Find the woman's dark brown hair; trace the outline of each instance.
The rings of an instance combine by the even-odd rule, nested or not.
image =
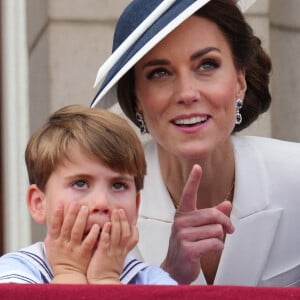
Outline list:
[[[197,16],[205,18],[216,24],[223,33],[230,46],[236,68],[240,70],[245,70],[247,89],[241,111],[243,120],[240,125],[236,125],[233,131],[239,131],[247,127],[260,116],[259,115],[267,111],[271,102],[271,96],[269,90],[269,75],[271,71],[271,61],[269,57],[262,47],[260,39],[255,36],[252,29],[245,20],[244,16],[236,5],[234,0],[211,0],[196,13]],[[139,126],[135,116],[136,112],[136,103],[134,73],[132,69],[119,80],[117,91],[119,104],[126,115],[138,126]]]

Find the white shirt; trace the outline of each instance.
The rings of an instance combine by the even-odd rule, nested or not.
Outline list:
[[[0,258],[0,283],[50,283],[53,277],[52,271],[45,254],[45,246],[43,242],[38,242],[22,249],[16,252],[9,253],[4,255]],[[151,266],[138,260],[129,254],[125,260],[123,270],[119,280],[125,284],[131,283],[132,284],[147,284],[170,285],[176,285],[177,283],[165,272],[156,266]]]

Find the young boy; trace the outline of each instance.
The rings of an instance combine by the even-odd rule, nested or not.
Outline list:
[[[100,284],[123,283],[150,284],[177,284],[161,268],[147,265],[128,255],[137,243],[138,235],[136,224],[140,200],[140,195],[146,170],[146,165],[142,146],[134,131],[126,121],[111,112],[74,105],[60,109],[51,116],[46,124],[29,139],[25,155],[30,184],[27,195],[27,202],[32,218],[38,223],[46,223],[47,235],[44,242],[39,242],[14,253],[8,253],[0,258],[0,282],[31,283],[65,283]]]

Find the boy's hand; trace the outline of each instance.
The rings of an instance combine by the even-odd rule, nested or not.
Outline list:
[[[59,204],[51,218],[45,242],[47,257],[52,268],[54,275],[52,283],[87,283],[86,275],[87,271],[99,233],[100,227],[95,223],[86,237],[84,237],[84,231],[88,214],[88,208],[77,203],[71,203],[64,218],[63,205]]]
[[[119,278],[122,271],[125,259],[128,253],[138,243],[138,232],[136,226],[129,224],[124,209],[113,210],[111,217],[111,222],[106,223],[103,228],[100,239],[87,271],[87,279],[89,283],[102,284],[121,283]]]

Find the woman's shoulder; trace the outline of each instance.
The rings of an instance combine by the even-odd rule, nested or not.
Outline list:
[[[277,173],[280,179],[283,176],[295,176],[292,174],[300,174],[300,143],[280,140],[271,138],[251,136],[233,136],[232,139],[236,162],[242,169],[249,168],[257,170],[263,170],[275,179]]]
[[[255,136],[241,136],[233,135],[232,139],[235,149],[239,150],[246,149],[252,149],[258,151],[263,154],[265,153],[270,157],[274,156],[277,157],[290,155],[295,156],[300,162],[300,143],[297,142],[281,140],[272,138]]]

